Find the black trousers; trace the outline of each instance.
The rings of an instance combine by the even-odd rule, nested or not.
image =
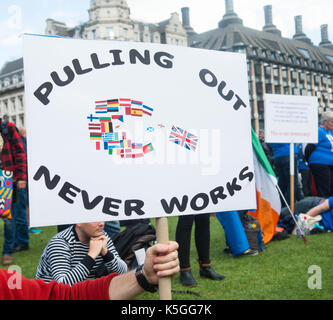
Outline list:
[[[180,267],[182,269],[190,267],[190,254],[191,234],[192,230],[193,222],[195,222],[195,242],[199,260],[200,264],[209,264],[210,262],[209,254],[210,246],[210,214],[201,214],[197,215],[189,215],[179,216],[176,231],[176,240],[179,244],[178,253],[179,257]]]
[[[333,166],[324,165],[320,164],[310,164],[309,166],[314,178],[316,187],[317,189],[318,197],[322,197],[327,198],[331,196],[333,196]]]

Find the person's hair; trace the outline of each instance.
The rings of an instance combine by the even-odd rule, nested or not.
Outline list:
[[[322,113],[321,118],[321,123],[323,124],[324,121],[328,121],[333,119],[333,112],[331,111],[326,111]]]

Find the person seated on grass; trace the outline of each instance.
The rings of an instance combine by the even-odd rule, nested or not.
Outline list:
[[[95,279],[113,273],[123,273],[127,272],[127,264],[121,259],[112,242],[104,231],[104,222],[94,222],[92,223],[82,223],[73,225],[54,236],[49,242],[43,252],[37,269],[36,278],[49,282],[53,280],[62,283],[72,285],[75,283],[89,279]]]
[[[95,280],[88,280],[77,283],[72,286],[54,281],[47,283],[39,279],[27,279],[16,273],[12,273],[5,269],[0,269],[0,300],[110,300],[125,300],[132,299],[145,291],[152,292],[156,291],[159,278],[169,276],[174,277],[179,271],[178,250],[178,244],[172,240],[167,245],[157,244],[147,249],[145,263],[136,269],[121,275],[113,273]]]
[[[296,202],[294,208],[295,215],[299,217],[299,219],[304,220],[304,218],[317,216],[321,213],[321,218],[318,222],[319,227],[312,228],[310,233],[319,233],[324,232],[328,230],[333,230],[333,210],[329,209],[329,207],[332,208],[333,200],[315,196],[316,197],[308,197]],[[276,227],[284,229],[289,235],[293,232],[296,226],[293,218],[288,208],[284,206],[281,210],[279,219]],[[316,225],[316,221],[312,220],[311,225]],[[281,234],[278,231],[277,234]],[[328,202],[331,201],[331,204]]]
[[[320,215],[321,215],[322,220],[321,218],[320,224],[327,230],[333,230],[333,197],[329,197],[329,198],[324,200],[318,205],[314,207],[307,212],[306,212],[305,216],[314,217]]]

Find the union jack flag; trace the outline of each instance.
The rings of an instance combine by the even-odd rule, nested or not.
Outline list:
[[[189,132],[178,127],[172,126],[171,133],[170,131],[169,141],[173,142],[189,150],[196,151],[196,149],[198,141],[198,137],[190,133]]]

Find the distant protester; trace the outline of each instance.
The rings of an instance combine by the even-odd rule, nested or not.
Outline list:
[[[75,283],[89,279],[95,279],[113,273],[123,273],[127,272],[127,265],[120,257],[114,246],[112,241],[104,231],[104,222],[97,222],[93,223],[82,223],[73,225],[53,237],[44,250],[39,263],[37,270],[36,278],[44,280],[46,282],[55,281],[71,285]]]
[[[327,198],[333,195],[333,111],[327,111],[322,114],[321,119],[321,124],[318,129],[318,144],[308,144],[305,149],[305,158],[308,163],[314,178],[318,196]]]
[[[180,280],[182,285],[191,287],[193,286],[197,286],[197,282],[195,280],[191,271],[190,258],[191,236],[193,221],[195,224],[195,241],[200,269],[199,273],[201,277],[205,277],[214,280],[223,280],[225,276],[218,274],[212,267],[210,261],[210,214],[200,214],[198,215],[191,215],[179,216],[176,231],[176,240],[179,246],[180,274]]]

